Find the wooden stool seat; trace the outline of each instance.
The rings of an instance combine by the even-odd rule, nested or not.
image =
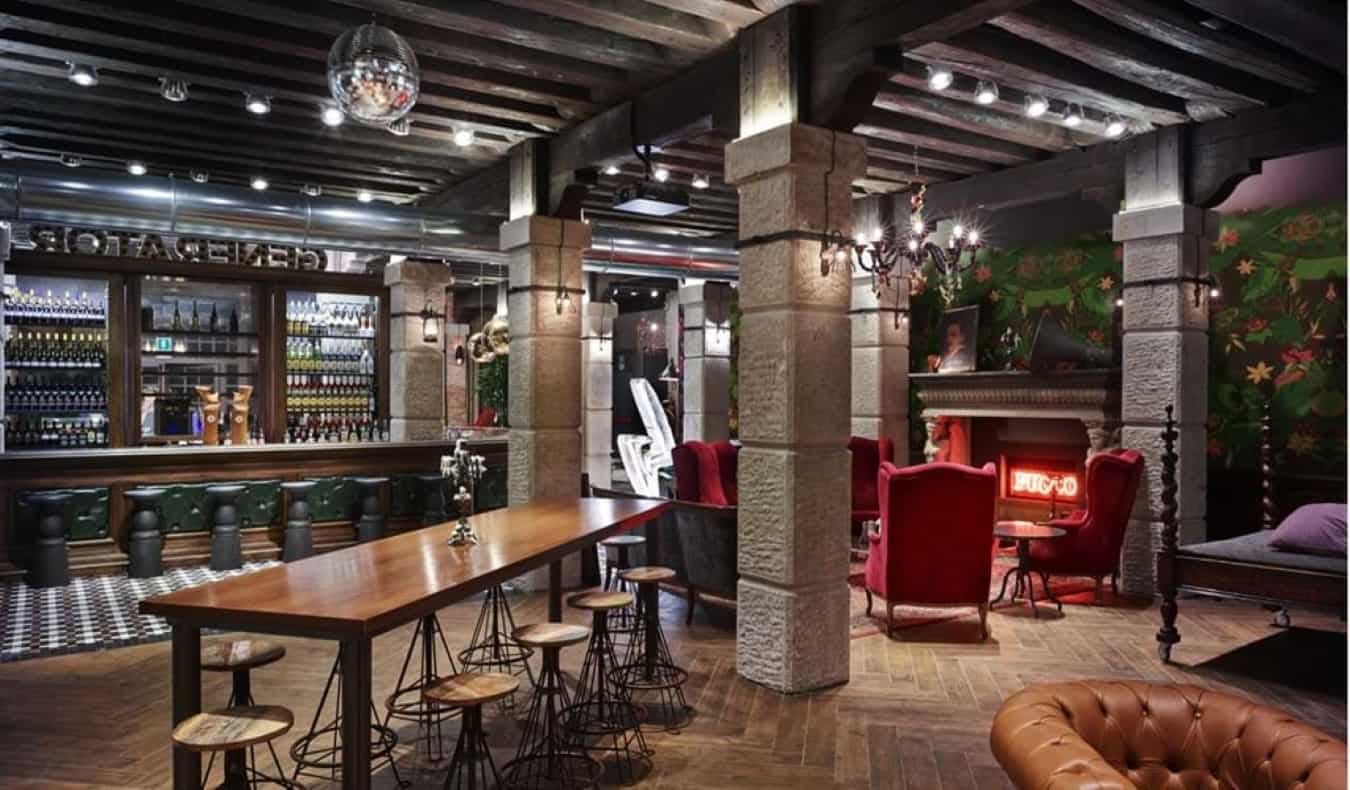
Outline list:
[[[513,675],[491,672],[465,672],[442,679],[425,689],[423,695],[428,700],[444,706],[461,708],[488,704],[513,694],[520,686],[519,679]]]
[[[555,647],[559,648],[577,644],[586,640],[590,634],[590,629],[584,626],[565,623],[544,622],[525,625],[515,629],[511,635],[513,640],[525,646],[543,648]]]
[[[286,707],[268,705],[217,709],[197,714],[180,723],[172,733],[173,742],[182,747],[197,752],[217,752],[239,750],[275,739],[289,731],[293,724],[293,713]]]
[[[642,544],[646,542],[646,538],[642,535],[626,534],[622,534],[607,538],[601,541],[601,545],[608,546],[632,546]]]
[[[203,671],[232,672],[257,668],[274,662],[284,657],[286,652],[284,646],[278,643],[261,639],[233,639],[213,642],[203,647],[201,653],[200,664]]]
[[[634,583],[653,583],[666,581],[676,578],[675,570],[661,566],[639,566],[621,571],[620,576],[623,580]]]
[[[633,594],[626,591],[595,591],[577,595],[569,600],[569,605],[581,609],[593,611],[606,611],[620,609],[632,605],[634,601]]]

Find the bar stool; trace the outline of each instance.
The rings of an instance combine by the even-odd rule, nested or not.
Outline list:
[[[442,742],[442,724],[458,712],[440,705],[424,693],[443,679],[459,673],[437,616],[433,614],[420,618],[415,628],[393,692],[386,698],[384,726],[392,731],[389,725],[393,719],[415,723],[426,742],[428,761],[437,762],[444,758]],[[414,654],[419,656],[419,670],[414,678],[408,677]],[[442,672],[441,657],[446,661],[446,671]]]
[[[357,543],[365,543],[385,537],[385,518],[380,494],[383,486],[389,482],[388,477],[360,477],[353,480],[359,489],[360,515],[357,525]]]
[[[339,681],[344,649],[340,646],[308,731],[291,745],[290,754],[295,766],[291,779],[295,782],[300,776],[337,781],[342,763],[343,736],[342,729],[342,690]],[[371,719],[370,749],[372,766],[383,760],[387,760],[397,787],[410,787],[411,782],[402,780],[392,754],[398,740],[396,733],[381,723],[373,701],[370,701]],[[336,685],[333,719],[320,726],[330,694]]]
[[[644,536],[632,534],[621,534],[602,540],[600,545],[617,550],[617,564],[607,564],[604,589],[609,591],[614,584],[614,589],[625,592],[633,592],[622,576],[622,572],[632,567],[630,548],[647,543]],[[613,611],[609,617],[609,629],[612,636],[620,638],[625,648],[635,639],[640,629],[640,621],[635,605]],[[617,570],[618,582],[613,581]]]
[[[218,709],[196,714],[183,721],[173,729],[172,740],[177,746],[193,751],[209,753],[213,756],[200,786],[204,789],[209,778],[211,764],[216,753],[242,753],[246,748],[252,756],[252,746],[263,743],[269,744],[289,731],[293,724],[293,714],[289,709],[279,706],[248,706]],[[280,763],[274,765],[279,775],[271,776],[259,772],[251,758],[248,766],[241,762],[234,766],[227,758],[223,789],[236,790],[270,783],[291,789],[299,786],[282,777]]]
[[[226,709],[257,707],[251,692],[250,670],[276,662],[285,656],[285,648],[281,644],[261,639],[228,639],[210,643],[203,647],[200,654],[200,668],[206,672],[229,672],[232,676],[232,688]],[[245,756],[251,765],[257,764],[250,745],[245,754],[244,748],[225,750],[225,772],[227,777],[241,775],[245,770]],[[280,772],[280,763],[270,739],[267,746],[275,764]],[[205,773],[209,776],[215,757],[214,751]]]
[[[127,575],[131,578],[149,578],[163,575],[162,559],[163,537],[160,527],[160,519],[158,509],[160,500],[166,492],[163,488],[146,487],[129,490],[125,495],[134,505],[128,547],[129,562]]]
[[[290,562],[314,555],[312,521],[308,498],[309,494],[317,484],[315,481],[287,481],[280,484],[287,498],[287,518],[284,534],[283,561]]]
[[[440,474],[417,475],[422,506],[421,525],[427,526],[445,522],[449,518],[445,509],[444,479]]]
[[[534,651],[514,640],[511,635],[517,629],[507,597],[501,585],[496,585],[488,590],[481,609],[468,647],[459,652],[459,659],[466,672],[471,668],[481,672],[495,672],[510,675],[525,674],[534,685],[534,676],[529,663]],[[503,697],[503,708],[513,707],[514,695]]]
[[[640,726],[645,713],[641,707],[633,703],[627,690],[615,682],[612,673],[618,665],[609,628],[610,613],[633,605],[633,593],[621,591],[595,591],[574,596],[569,602],[572,607],[590,611],[593,618],[592,632],[578,681],[573,703],[562,711],[562,725],[573,744],[592,752],[608,753],[618,784],[628,785],[636,782],[650,771],[652,751],[648,748]]]
[[[548,622],[527,625],[514,630],[511,637],[518,643],[542,651],[542,662],[515,757],[503,766],[503,788],[571,788],[594,787],[602,771],[601,765],[582,750],[572,745],[561,725],[561,714],[571,703],[560,669],[561,648],[585,642],[591,632],[586,627],[572,624]]]
[[[29,585],[35,588],[48,588],[69,585],[69,563],[64,510],[71,497],[70,492],[54,491],[39,491],[29,495],[27,499],[37,505],[39,512],[36,544],[28,579]]]
[[[486,788],[501,785],[501,777],[492,758],[482,725],[482,706],[512,696],[521,684],[516,677],[508,674],[468,672],[441,679],[423,692],[428,702],[442,707],[460,709],[462,726],[451,760],[444,788]]]
[[[639,595],[637,608],[642,622],[641,638],[631,639],[624,661],[612,673],[613,680],[628,692],[630,699],[646,696],[644,728],[677,731],[687,724],[692,711],[683,693],[683,686],[688,678],[687,672],[675,664],[661,625],[659,610],[659,584],[677,577],[674,569],[658,566],[641,566],[620,572],[624,580],[638,585]]]
[[[237,499],[245,489],[245,485],[237,484],[209,485],[206,490],[207,495],[212,504],[212,527],[209,566],[211,570],[224,571],[241,568],[243,563],[241,538],[238,517]]]

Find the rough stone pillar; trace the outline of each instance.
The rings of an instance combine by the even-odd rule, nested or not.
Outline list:
[[[1180,541],[1184,544],[1205,539],[1207,457],[1206,446],[1208,355],[1208,287],[1196,282],[1208,273],[1208,252],[1218,230],[1218,214],[1184,203],[1184,145],[1178,128],[1166,128],[1132,142],[1126,160],[1125,209],[1114,217],[1114,239],[1124,244],[1124,281],[1121,446],[1142,451],[1148,464],[1123,547],[1122,588],[1130,594],[1151,595],[1154,591],[1154,553],[1159,545],[1160,521],[1161,429],[1167,404],[1175,405],[1178,424]]]
[[[799,692],[848,681],[849,672],[848,614],[849,453],[846,447],[850,423],[849,318],[851,278],[846,266],[822,275],[820,234],[830,227],[852,235],[850,183],[865,170],[865,145],[859,137],[792,123],[733,141],[726,149],[726,180],[739,187],[742,334],[739,362],[741,451],[739,466],[737,668],[742,676],[784,692]]]
[[[871,276],[864,274],[853,277],[850,317],[851,329],[852,418],[851,429],[854,435],[872,438],[889,438],[895,443],[895,463],[902,466],[908,464],[909,416],[909,335],[908,309],[909,287],[907,279],[895,277],[876,294]]]
[[[406,260],[384,267],[384,284],[390,288],[390,431],[392,441],[435,440],[443,437],[445,416],[444,395],[445,357],[441,343],[426,343],[423,338],[423,320],[420,313],[428,306],[441,317],[445,314],[445,289],[452,279],[449,268],[440,264]]]
[[[618,310],[613,303],[586,301],[582,343],[582,427],[583,469],[593,485],[609,488],[612,483],[611,453],[613,421],[613,322]]]
[[[509,366],[508,503],[515,506],[543,496],[578,496],[581,470],[581,298],[582,254],[590,245],[590,226],[583,222],[529,214],[502,225],[500,233],[501,249],[509,254],[508,316],[511,330]],[[575,585],[580,579],[580,568],[575,554],[564,563],[564,583]],[[555,302],[559,283],[571,293],[570,301],[559,313]],[[540,589],[546,582],[546,569],[531,574],[526,584]]]
[[[684,311],[683,339],[684,347],[684,363],[681,381],[683,440],[720,441],[729,439],[730,374],[730,305],[734,295],[727,283],[695,282],[679,288],[679,302]]]

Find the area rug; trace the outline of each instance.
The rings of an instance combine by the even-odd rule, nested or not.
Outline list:
[[[34,588],[21,581],[0,584],[0,662],[5,662],[159,641],[169,638],[171,629],[163,618],[138,614],[138,603],[142,599],[255,571],[279,564],[275,561],[246,563],[240,570],[219,572],[200,567],[171,569],[164,575],[146,579],[132,579],[122,576],[74,577],[67,586],[41,589]]]
[[[885,631],[885,610],[879,599],[875,600],[871,616],[866,615],[866,595],[863,582],[864,564],[856,561],[850,568],[850,638],[855,639],[871,636]],[[969,618],[974,624],[979,622],[974,608],[932,608],[898,605],[894,609],[894,630],[910,629],[961,618]],[[1093,580],[1073,577],[1051,577],[1051,591],[1065,604],[1089,603],[1093,600],[1095,584]],[[990,600],[998,595],[1004,575],[1017,564],[1015,556],[999,555],[995,560],[990,582]],[[1042,605],[1042,583],[1036,578],[1037,605],[1042,608],[1042,612],[1055,611],[1054,604]],[[999,609],[1009,605],[1006,596]],[[1011,594],[1012,582],[1010,578],[1008,594]],[[1026,607],[1020,598],[1018,606]]]

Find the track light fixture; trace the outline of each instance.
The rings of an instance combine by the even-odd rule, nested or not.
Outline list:
[[[146,174],[147,168],[145,164],[139,160],[131,160],[127,162],[126,168],[129,174],[136,176],[140,176]]]
[[[373,193],[366,189],[361,189],[356,193],[356,198],[359,202],[368,203],[373,201],[374,197]]]
[[[309,197],[319,197],[322,193],[322,189],[320,185],[314,184],[305,184],[300,188],[301,193]]]
[[[161,95],[165,100],[176,103],[184,102],[189,98],[188,87],[188,82],[184,80],[167,77],[161,77]]]
[[[1116,114],[1110,114],[1106,117],[1105,124],[1105,134],[1109,137],[1115,138],[1124,135],[1128,128],[1125,119]]]
[[[73,83],[82,87],[92,87],[98,84],[98,77],[97,68],[93,65],[77,63],[69,63],[68,79]]]
[[[206,171],[194,170],[190,172],[190,177],[193,182],[201,184],[209,182],[209,175]]]
[[[271,110],[271,97],[264,94],[246,93],[245,94],[245,107],[247,111],[255,115],[267,115]]]
[[[931,64],[927,66],[927,80],[929,88],[935,91],[942,91],[951,86],[954,80],[954,73],[947,67],[935,64]]]
[[[66,167],[75,168],[82,166],[83,162],[81,156],[70,154],[62,154],[59,159],[60,163]]]
[[[710,185],[710,181],[707,175],[703,174],[696,174],[691,181],[691,186],[697,189],[707,189]]]
[[[454,130],[452,137],[454,144],[460,147],[467,147],[473,144],[475,140],[475,133],[472,128],[462,127]]]
[[[1084,114],[1081,106],[1077,104],[1069,104],[1063,118],[1063,124],[1068,127],[1072,128],[1076,128],[1081,125],[1084,120]]]
[[[978,82],[973,95],[976,103],[983,105],[989,105],[994,103],[999,98],[999,89],[995,82],[986,80],[982,80]]]
[[[664,182],[670,179],[670,173],[669,169],[663,166],[659,166],[654,169],[652,176],[657,182]]]
[[[1027,117],[1034,118],[1038,118],[1044,115],[1049,109],[1049,99],[1042,95],[1030,94],[1025,98],[1024,110]]]
[[[390,122],[386,129],[392,134],[399,137],[405,137],[411,134],[411,122],[407,117],[403,117]]]
[[[609,164],[603,169],[603,173],[608,176],[617,176],[621,171],[619,166],[615,164]]]
[[[267,190],[269,186],[269,182],[262,176],[255,176],[250,180],[250,185],[254,190],[261,191]]]
[[[340,126],[345,121],[345,115],[341,109],[334,105],[326,105],[321,111],[321,121],[325,126],[332,127]]]

